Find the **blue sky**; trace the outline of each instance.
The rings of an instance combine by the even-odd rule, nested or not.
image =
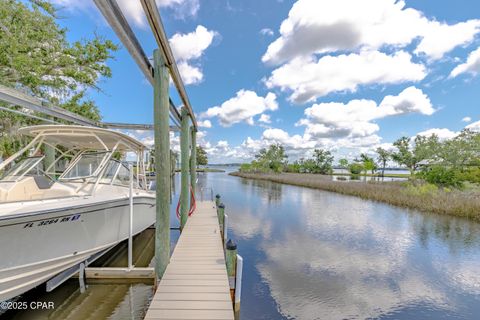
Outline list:
[[[480,2],[471,0],[402,1],[386,0],[301,0],[297,1],[261,0],[224,1],[218,0],[159,0],[158,5],[194,109],[201,124],[200,143],[205,146],[212,163],[246,162],[261,148],[277,142],[284,144],[291,159],[309,155],[314,148],[330,149],[339,158],[353,158],[361,152],[373,152],[378,145],[389,149],[393,141],[401,136],[436,133],[443,139],[452,137],[465,127],[480,131],[480,89]],[[152,123],[152,89],[125,49],[120,49],[109,64],[114,76],[101,82],[102,92],[91,92],[91,96],[97,103],[106,122]],[[60,8],[60,24],[69,29],[69,40],[91,38],[94,32],[120,44],[91,1],[55,0]],[[120,0],[119,3],[148,55],[152,54],[155,44],[139,3],[133,0]],[[147,143],[151,142],[151,134],[147,132],[131,132]],[[172,137],[172,143],[177,149],[178,137]]]

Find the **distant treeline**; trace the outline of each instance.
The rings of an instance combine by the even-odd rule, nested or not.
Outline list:
[[[462,187],[465,182],[480,184],[480,133],[466,129],[452,139],[441,141],[437,135],[425,136],[417,136],[413,139],[406,137],[402,137],[393,143],[394,148],[390,151],[383,148],[377,148],[375,154],[362,153],[352,161],[345,159],[340,159],[336,167],[348,170],[352,175],[366,174],[368,173],[383,176],[388,163],[393,162],[409,170],[411,179],[418,178],[435,185],[447,187]],[[252,162],[241,165],[240,172],[249,173],[279,173],[283,172],[302,173],[332,174],[334,158],[330,151],[322,149],[315,149],[311,158],[302,158],[293,162],[288,162],[284,147],[280,144],[272,144],[267,148],[261,149]]]

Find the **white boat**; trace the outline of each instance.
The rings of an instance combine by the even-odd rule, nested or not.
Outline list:
[[[117,159],[118,155],[133,151],[137,156],[137,163],[133,181],[133,234],[137,234],[155,222],[155,193],[148,190],[145,175],[144,155],[146,148],[142,143],[120,132],[97,128],[61,125],[39,125],[20,129],[20,133],[32,137],[32,141],[17,153],[0,164],[0,171],[5,171],[0,183],[0,301],[11,299],[45,282],[61,272],[84,261],[93,255],[113,246],[129,237],[129,207],[130,173],[129,166]],[[48,167],[44,169],[45,159],[41,149],[45,144],[55,148],[60,156]],[[59,166],[68,163],[62,173],[57,177]]]

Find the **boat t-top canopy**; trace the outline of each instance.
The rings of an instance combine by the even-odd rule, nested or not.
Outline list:
[[[38,125],[26,127],[19,129],[19,133],[40,139],[44,142],[54,146],[59,145],[63,146],[69,149],[90,150],[102,150],[133,151],[140,152],[148,148],[139,141],[123,133],[102,128],[81,126],[63,125]]]

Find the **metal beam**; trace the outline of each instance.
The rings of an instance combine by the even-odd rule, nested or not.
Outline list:
[[[46,122],[54,124],[58,123],[53,120],[36,116],[37,115],[27,113],[20,110],[11,109],[9,108],[0,106],[0,110],[2,110],[20,115],[43,121]]]
[[[130,27],[126,19],[115,0],[93,0],[98,8],[118,37],[135,61],[144,75],[151,84],[154,85],[153,67],[131,28]],[[181,121],[179,112],[170,99],[169,109],[174,118],[179,122]]]
[[[44,114],[53,117],[57,118],[77,124],[82,125],[98,127],[98,124],[94,121],[74,113],[61,108],[49,105],[39,99],[32,97],[17,90],[7,87],[0,85],[0,100],[18,106]]]
[[[152,131],[154,130],[154,125],[152,124],[135,124],[119,123],[103,122],[99,124],[104,128],[113,129],[135,130],[139,130]],[[176,126],[170,126],[169,129],[170,131],[179,132],[180,128]]]
[[[131,124],[119,123],[97,122],[81,116],[59,107],[49,105],[36,98],[23,93],[15,89],[0,85],[0,100],[10,104],[12,106],[17,106],[46,115],[46,117],[39,117],[32,114],[31,115],[23,111],[0,106],[0,110],[11,112],[47,122],[54,123],[59,123],[52,119],[48,119],[50,116],[80,125],[109,128],[112,129],[140,130],[153,130],[153,125],[147,124]],[[170,127],[170,131],[180,132],[180,126],[176,124],[176,125]]]
[[[182,80],[169,44],[158,9],[154,0],[140,0],[158,45],[161,50],[166,63],[170,70],[170,74],[184,105],[187,109],[193,124],[195,130],[197,130],[197,122]]]

